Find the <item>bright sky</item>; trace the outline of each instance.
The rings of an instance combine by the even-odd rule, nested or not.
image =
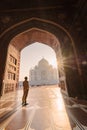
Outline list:
[[[50,47],[41,43],[37,43],[37,42],[24,48],[21,52],[20,68],[19,82],[20,81],[24,80],[24,77],[27,76],[29,77],[29,70],[34,67],[34,66],[38,64],[38,60],[39,61],[43,58],[44,58],[50,63],[48,64],[54,65],[52,66],[57,68],[56,60],[56,56],[54,50]]]

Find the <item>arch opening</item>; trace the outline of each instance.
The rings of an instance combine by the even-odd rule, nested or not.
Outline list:
[[[4,79],[3,90],[4,92],[2,93],[6,93],[8,92],[16,89],[18,85],[19,78],[19,74],[20,60],[20,55],[21,51],[29,45],[31,45],[35,43],[35,41],[41,41],[39,42],[43,41],[44,43],[44,45],[49,46],[49,44],[52,49],[56,46],[53,46],[57,44],[57,41],[59,46],[59,41],[58,43],[57,39],[53,39],[56,38],[51,34],[47,32],[47,33],[45,32],[44,34],[44,30],[42,33],[42,30],[39,30],[39,31],[35,29],[36,30],[32,29],[34,30],[29,30],[29,33],[28,31],[20,34],[16,36],[10,41],[8,49],[8,53],[7,60],[6,68],[5,72],[6,71],[4,75]],[[55,82],[54,84],[56,83],[57,85],[58,81],[56,76]],[[50,81],[51,85],[54,81],[54,79],[50,78],[52,79],[48,79],[51,80],[52,80],[52,82]],[[14,65],[14,61],[17,61],[17,64]],[[9,68],[9,70],[6,69]],[[48,83],[49,82],[45,83],[48,84]],[[54,44],[55,42],[56,44]],[[50,68],[52,68],[51,66]],[[14,72],[13,70],[14,68]],[[33,37],[35,38],[32,38]],[[54,43],[53,42],[54,40]],[[14,81],[11,81],[12,80]]]
[[[64,67],[66,78],[68,92],[70,96],[80,96],[82,95],[81,90],[80,77],[80,68],[79,68],[77,59],[76,52],[72,39],[68,33],[64,28],[62,28],[56,24],[55,23],[44,20],[39,19],[35,18],[33,18],[29,20],[26,20],[23,22],[14,26],[10,29],[3,33],[1,38],[2,40],[3,45],[1,46],[5,45],[6,46],[6,50],[4,54],[4,55],[2,54],[4,67],[1,67],[1,73],[5,72],[4,71],[6,59],[8,45],[11,43],[17,50],[18,48],[19,54],[21,50],[28,45],[29,45],[35,42],[41,42],[48,45],[53,48],[56,53],[56,56],[58,60],[59,60],[58,58],[61,57],[61,53],[63,55],[64,53],[64,57],[68,58],[68,57],[70,54],[73,58],[73,63],[75,67],[75,69],[69,68],[64,66]],[[2,87],[2,84],[3,74],[1,77],[1,81],[0,83]],[[3,40],[3,37],[9,41],[5,42],[5,40]],[[67,64],[71,65],[72,63],[68,61]],[[79,84],[80,86],[79,92],[78,93],[78,88]],[[8,36],[7,31],[8,31],[10,36]],[[78,85],[76,87],[76,81]],[[73,78],[74,74],[76,77]],[[3,48],[2,52],[5,50]],[[22,40],[21,38],[22,35]],[[61,76],[61,71],[60,74]],[[15,39],[16,37],[16,41]],[[39,34],[41,35],[38,35]],[[44,37],[46,38],[43,38]],[[4,56],[5,55],[5,58]]]
[[[24,80],[24,75],[28,75],[26,76],[30,78],[29,79],[30,86],[36,86],[54,84],[58,84],[58,77],[57,70],[56,55],[53,49],[47,45],[42,43],[35,42],[28,46],[24,48],[21,52],[20,67],[20,71],[19,80],[22,81]],[[20,82],[21,84],[23,83],[21,82]],[[24,71],[25,69],[25,73]]]

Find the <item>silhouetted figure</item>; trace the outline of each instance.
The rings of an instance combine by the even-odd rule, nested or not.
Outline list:
[[[23,91],[22,104],[24,106],[28,104],[26,101],[28,95],[29,87],[29,82],[26,80],[29,78],[25,77],[25,80],[23,82]]]

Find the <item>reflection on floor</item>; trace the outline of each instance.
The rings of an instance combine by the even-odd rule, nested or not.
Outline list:
[[[21,103],[22,95],[22,89],[18,90],[17,92],[11,93],[6,95],[0,99],[0,130],[82,130],[87,130],[87,117],[86,102],[78,101],[72,98],[69,98],[63,91],[61,92],[60,88],[56,85],[52,86],[45,86],[35,87],[31,87],[29,93],[27,100],[27,101],[29,104],[23,107],[22,107]]]

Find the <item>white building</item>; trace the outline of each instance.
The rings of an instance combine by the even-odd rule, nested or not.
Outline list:
[[[4,75],[3,84],[3,94],[13,91],[17,88],[17,86],[19,78],[19,73],[20,59],[20,52],[11,44],[10,43],[8,50],[7,58],[6,63]]]
[[[48,61],[46,59],[42,58],[39,62],[37,66],[35,66],[33,70],[32,68],[29,73],[29,78],[30,76],[29,81],[31,86],[38,85],[42,85],[57,84],[58,82],[58,80],[57,69],[52,67],[52,65],[49,65]]]

